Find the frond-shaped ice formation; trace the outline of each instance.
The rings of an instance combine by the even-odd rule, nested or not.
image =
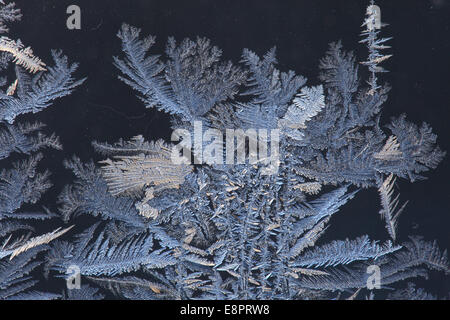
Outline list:
[[[47,71],[36,75],[31,79],[24,75],[18,70],[19,88],[18,96],[4,94],[0,94],[0,122],[7,122],[11,124],[18,115],[31,112],[36,113],[49,106],[53,100],[69,95],[75,88],[83,83],[84,79],[78,80],[73,77],[73,73],[77,70],[77,63],[69,64],[66,56],[62,55],[62,53],[54,50],[52,54],[55,64],[54,66],[49,66]]]
[[[47,135],[43,133],[44,124],[38,122],[30,123],[14,123],[16,117],[22,114],[39,111],[49,106],[57,98],[70,94],[74,88],[81,84],[84,80],[77,80],[73,77],[77,64],[68,65],[67,58],[59,52],[53,51],[55,65],[48,68],[38,57],[34,56],[30,47],[25,48],[19,40],[15,41],[3,36],[0,40],[0,70],[5,71],[11,63],[15,67],[16,77],[11,82],[4,76],[0,82],[2,86],[8,85],[5,91],[0,90],[0,158],[2,162],[0,175],[0,299],[23,300],[60,299],[62,294],[42,291],[34,287],[40,282],[34,274],[40,274],[43,264],[42,253],[50,248],[48,244],[67,233],[73,227],[59,227],[47,232],[36,232],[39,220],[53,219],[59,217],[48,209],[36,205],[41,197],[52,185],[49,179],[49,171],[39,172],[38,167],[40,161],[44,156],[42,152],[46,148],[61,150],[62,146],[56,134]],[[0,2],[0,33],[9,31],[4,23],[21,19],[20,11],[14,7],[14,3],[6,4]],[[20,159],[13,162],[9,158],[14,152]],[[32,76],[28,73],[38,73]]]
[[[186,39],[178,46],[174,39],[169,39],[166,51],[169,60],[165,63],[159,60],[159,56],[151,55],[147,56],[149,50],[153,45],[155,41],[154,37],[139,38],[140,30],[134,27],[124,24],[117,35],[122,41],[122,47],[125,54],[125,59],[115,58],[115,64],[122,73],[120,79],[139,92],[147,107],[156,107],[160,110],[172,114],[178,114],[182,119],[190,121],[206,113],[216,104],[234,96],[237,92],[237,87],[245,80],[245,74],[230,63],[219,63],[221,52],[218,48],[210,45],[209,40],[199,38],[196,42]]]
[[[74,182],[65,186],[59,197],[59,216],[46,209],[33,212],[21,209],[22,205],[35,205],[50,186],[49,172],[40,173],[37,167],[43,147],[62,148],[55,135],[44,136],[41,124],[12,124],[18,115],[42,110],[57,98],[67,95],[84,81],[74,79],[75,64],[69,64],[62,54],[54,53],[55,65],[34,75],[16,53],[16,79],[0,79],[4,92],[0,93],[0,162],[14,153],[25,158],[1,170],[0,178],[0,298],[11,299],[55,298],[74,299],[102,299],[103,293],[129,299],[289,299],[359,298],[364,295],[373,300],[379,293],[369,286],[373,278],[370,270],[378,271],[379,290],[395,287],[398,282],[427,276],[429,269],[449,274],[448,252],[440,250],[436,243],[413,237],[407,243],[396,243],[401,239],[396,228],[400,212],[399,197],[394,195],[395,178],[418,180],[427,171],[436,167],[445,155],[436,144],[436,136],[426,123],[420,127],[408,122],[404,116],[392,119],[386,130],[379,115],[390,89],[376,75],[384,70],[378,65],[389,57],[380,53],[388,39],[379,39],[372,4],[364,23],[363,42],[369,47],[369,59],[361,66],[370,68],[367,82],[359,74],[356,54],[344,51],[341,43],[333,43],[320,63],[320,83],[307,86],[305,77],[277,69],[274,48],[261,57],[248,49],[244,49],[240,66],[221,60],[221,51],[206,39],[168,41],[165,58],[150,54],[155,37],[140,37],[140,29],[124,24],[118,34],[124,55],[113,58],[121,79],[136,91],[146,107],[154,107],[172,116],[172,129],[194,130],[204,124],[199,132],[202,137],[215,132],[220,139],[227,135],[227,129],[267,133],[258,142],[258,152],[268,151],[268,143],[277,145],[277,170],[270,173],[258,162],[180,164],[173,161],[172,146],[162,141],[150,142],[141,135],[114,143],[92,142],[94,149],[106,158],[98,166],[92,161],[85,164],[76,156],[63,164],[75,174]],[[381,200],[380,212],[392,241],[379,242],[364,234],[354,239],[324,241],[323,237],[331,223],[347,210],[347,203],[356,196],[360,188],[378,188]],[[67,277],[70,267],[77,267],[83,282],[80,289],[63,289],[58,293],[40,292],[29,272],[42,267],[48,276]],[[60,217],[71,225],[35,235],[33,225],[24,219],[51,219]],[[203,148],[227,147],[224,138],[207,145],[205,140],[194,142],[193,156],[197,160],[203,156]],[[389,297],[426,299],[434,296],[410,286]],[[246,157],[250,157],[253,139],[246,136],[240,145]],[[271,129],[281,133],[277,138],[268,137]],[[11,64],[7,57],[0,61],[0,66]],[[78,221],[90,223],[79,231]],[[11,6],[6,11],[15,14]]]

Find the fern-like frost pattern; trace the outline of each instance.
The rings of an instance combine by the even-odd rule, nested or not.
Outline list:
[[[381,54],[390,38],[379,38],[381,31],[373,27],[374,13],[368,9],[361,36],[370,53],[367,60],[359,64],[355,54],[345,51],[340,42],[332,43],[319,64],[319,85],[307,85],[307,79],[290,71],[278,70],[275,49],[271,49],[261,57],[245,48],[239,65],[221,60],[222,51],[205,38],[177,40],[169,37],[164,57],[154,53],[155,36],[142,37],[140,29],[124,23],[117,35],[122,46],[122,54],[113,58],[121,80],[136,93],[145,106],[172,115],[172,129],[192,130],[201,121],[205,130],[277,130],[279,134],[279,170],[269,175],[263,163],[207,164],[174,163],[171,157],[174,146],[161,140],[150,141],[141,135],[116,142],[93,141],[93,148],[106,159],[98,163],[83,162],[75,156],[63,164],[74,173],[74,182],[66,185],[58,197],[58,213],[38,206],[39,199],[51,187],[50,172],[37,170],[39,162],[48,149],[63,149],[56,135],[46,133],[42,123],[20,123],[15,120],[22,114],[38,112],[50,106],[54,100],[68,95],[85,81],[74,76],[77,66],[59,51],[52,51],[54,63],[46,64],[18,41],[3,37],[0,41],[0,49],[3,53],[2,68],[14,67],[16,78],[2,81],[0,96],[0,161],[16,155],[23,158],[0,172],[0,299],[58,299],[89,300],[115,296],[128,299],[314,299],[361,298],[363,289],[373,299],[379,292],[368,288],[368,267],[377,266],[381,271],[381,289],[390,289],[400,283],[404,287],[388,295],[389,299],[432,299],[436,297],[411,283],[413,278],[426,277],[429,269],[448,274],[447,251],[441,251],[436,243],[416,237],[400,243],[397,227],[400,214],[407,209],[394,188],[395,178],[413,181],[424,178],[424,174],[437,166],[445,154],[436,144],[437,137],[426,122],[420,126],[409,122],[403,114],[382,126],[380,115],[390,89],[378,76],[385,70],[379,65],[391,56]],[[380,215],[386,225],[386,242],[374,240],[363,234],[353,239],[339,239],[326,243],[321,239],[331,221],[345,214],[345,206],[363,188],[376,188],[380,195]],[[40,267],[48,277],[68,277],[67,271],[74,266],[80,271],[82,285],[78,288],[61,288],[60,292],[44,292],[31,274]],[[4,23],[20,19],[20,12],[10,3],[0,7],[0,32],[8,32]],[[34,224],[45,219],[61,219],[61,228],[35,235]],[[78,222],[82,218],[93,222],[82,231]],[[368,67],[370,79],[362,79],[359,70]],[[275,144],[275,138],[267,136],[265,140]]]

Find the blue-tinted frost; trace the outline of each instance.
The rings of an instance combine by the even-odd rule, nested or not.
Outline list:
[[[436,243],[413,237],[405,243],[396,243],[397,201],[391,182],[394,176],[414,181],[438,165],[445,154],[436,146],[436,137],[427,124],[418,126],[407,121],[405,116],[393,119],[384,127],[380,122],[380,113],[390,88],[376,76],[383,70],[379,65],[386,58],[380,53],[388,39],[379,39],[379,31],[370,27],[370,12],[364,23],[363,40],[370,50],[366,64],[371,74],[367,82],[359,76],[357,56],[343,50],[341,43],[333,43],[320,63],[320,84],[309,85],[304,77],[277,69],[275,52],[272,48],[262,57],[245,48],[239,65],[221,61],[221,51],[206,39],[176,41],[169,39],[164,57],[151,53],[155,37],[141,38],[139,29],[124,24],[118,34],[124,54],[114,58],[120,79],[136,91],[146,107],[154,107],[173,116],[172,128],[192,129],[195,121],[202,121],[206,127],[218,129],[280,129],[280,164],[277,173],[267,175],[264,166],[257,164],[187,166],[181,178],[166,174],[175,165],[167,159],[168,144],[147,141],[141,136],[113,143],[93,142],[94,149],[110,159],[97,165],[92,162],[85,164],[75,157],[64,164],[76,177],[59,195],[59,218],[77,227],[62,238],[47,243],[41,242],[10,259],[9,254],[32,238],[34,220],[55,218],[56,213],[35,205],[50,185],[48,172],[41,173],[37,168],[44,147],[62,148],[56,136],[43,134],[43,124],[19,124],[14,120],[21,114],[40,111],[50,105],[54,99],[68,95],[84,81],[74,78],[75,67],[59,52],[53,52],[54,65],[35,75],[16,65],[17,88],[0,92],[0,161],[16,154],[24,158],[0,170],[0,295],[1,299],[100,299],[110,294],[129,299],[300,299],[349,297],[360,289],[367,290],[368,266],[375,265],[380,268],[382,289],[418,276],[426,277],[428,269],[449,273],[447,253],[440,251]],[[320,239],[332,221],[345,213],[345,204],[356,196],[359,188],[376,187],[381,195],[381,208],[391,240],[380,242],[370,239],[361,229],[361,236],[354,239],[338,239],[327,243]],[[82,286],[78,289],[61,288],[60,292],[48,293],[35,288],[39,281],[31,274],[37,268],[43,268],[47,277],[66,277],[71,266],[80,270]],[[389,298],[427,299],[435,297],[410,285]],[[0,22],[17,20],[18,13],[8,4],[0,8]],[[81,217],[93,223],[83,231],[78,226]],[[118,180],[129,172],[135,174],[123,184]],[[105,178],[105,164],[116,169]],[[2,59],[2,66],[7,67],[10,60]],[[113,192],[112,185],[124,186]],[[30,212],[29,204],[39,209]],[[0,23],[0,32],[7,29]],[[5,77],[0,84],[9,83]]]

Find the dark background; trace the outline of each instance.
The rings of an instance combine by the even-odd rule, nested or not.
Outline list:
[[[120,40],[115,36],[123,21],[142,29],[142,35],[153,34],[158,39],[151,53],[163,54],[167,36],[173,36],[179,41],[186,37],[206,36],[223,51],[223,58],[238,63],[243,48],[248,48],[260,55],[276,45],[280,70],[285,71],[290,69],[308,78],[308,85],[318,84],[318,62],[326,51],[330,42],[341,39],[346,50],[354,50],[360,62],[366,59],[367,50],[357,42],[368,1],[357,0],[235,1],[226,0],[154,1],[147,0],[117,1],[16,0],[17,5],[23,12],[22,21],[12,25],[9,36],[14,39],[19,38],[46,62],[51,63],[50,48],[60,48],[72,60],[80,63],[78,77],[88,76],[87,81],[73,94],[58,101],[51,107],[36,115],[25,115],[17,119],[38,119],[59,135],[65,151],[48,153],[43,166],[51,169],[54,186],[41,202],[55,209],[54,201],[63,186],[74,178],[62,165],[62,160],[76,154],[84,160],[99,159],[93,152],[90,142],[96,140],[112,142],[142,134],[149,140],[170,137],[169,117],[157,111],[145,109],[132,90],[117,79],[118,72],[112,65],[112,55],[120,55]],[[376,2],[381,8],[382,21],[391,24],[384,29],[383,36],[392,36],[390,53],[394,55],[384,66],[391,72],[381,76],[393,87],[383,111],[385,123],[391,116],[407,113],[409,119],[416,123],[425,121],[432,125],[442,149],[449,151],[450,63],[450,0],[388,0]],[[408,206],[400,219],[399,232],[400,241],[406,240],[409,234],[419,234],[430,240],[436,239],[442,248],[450,248],[449,225],[449,169],[447,156],[437,169],[427,174],[428,180],[413,183],[397,181],[402,201],[409,200]],[[364,190],[334,218],[322,242],[368,234],[374,239],[384,240],[388,237],[378,213],[379,199],[375,190]],[[433,274],[426,287],[443,297],[450,292],[450,281],[441,274]],[[66,9],[72,3],[81,7],[81,30],[67,30],[66,25]]]

